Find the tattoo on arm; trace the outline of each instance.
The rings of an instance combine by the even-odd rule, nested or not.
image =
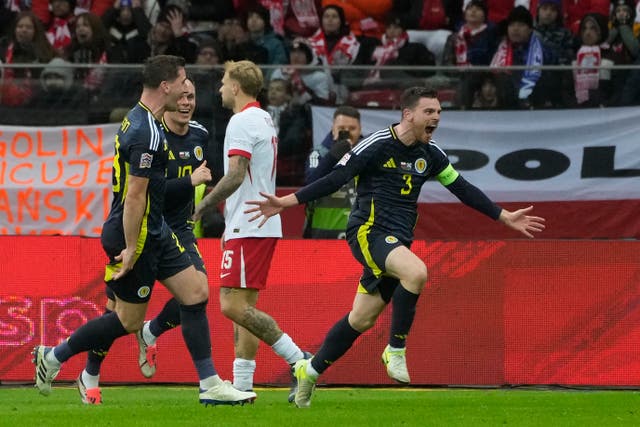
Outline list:
[[[230,160],[228,173],[220,179],[220,180],[207,196],[205,196],[201,202],[203,210],[214,206],[218,205],[221,201],[226,199],[238,189],[242,183],[247,172],[249,164],[249,159],[242,156],[232,156]]]

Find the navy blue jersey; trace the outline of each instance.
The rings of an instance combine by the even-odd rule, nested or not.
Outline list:
[[[302,189],[296,193],[299,202],[303,203],[336,190],[335,185],[341,185],[356,176],[357,181],[357,197],[350,216],[347,228],[348,233],[358,232],[361,226],[366,225],[366,229],[372,229],[395,236],[404,243],[410,243],[413,238],[413,229],[417,220],[417,203],[422,185],[430,178],[438,176],[442,183],[449,184],[452,177],[443,180],[442,175],[451,173],[457,176],[444,152],[432,142],[428,143],[417,143],[411,146],[406,146],[397,138],[392,126],[376,132],[363,140],[340,160],[331,174]]]
[[[205,158],[205,153],[208,143],[209,135],[207,130],[202,125],[195,121],[190,121],[188,132],[184,135],[179,135],[171,132],[165,127],[169,150],[166,175],[167,183],[164,212],[165,219],[173,231],[177,233],[181,230],[187,229],[191,232],[192,225],[190,219],[194,210],[195,187],[191,183],[190,176],[194,170],[202,164]]]
[[[149,179],[147,190],[147,204],[141,226],[139,243],[143,243],[147,237],[160,237],[162,228],[165,191],[165,176],[168,148],[163,128],[146,106],[139,102],[136,106],[129,111],[115,137],[115,149],[112,172],[112,185],[113,199],[109,215],[104,225],[102,235],[104,246],[116,249],[124,247],[123,219],[124,203],[127,192],[127,179],[128,175]]]

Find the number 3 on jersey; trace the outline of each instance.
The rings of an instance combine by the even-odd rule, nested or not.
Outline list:
[[[402,177],[405,182],[405,187],[400,190],[402,191],[400,191],[402,195],[406,195],[410,194],[413,186],[412,185],[412,175],[410,174],[403,174]]]
[[[233,250],[225,250],[223,253],[221,263],[221,270],[227,270],[231,269],[232,265],[232,262]]]

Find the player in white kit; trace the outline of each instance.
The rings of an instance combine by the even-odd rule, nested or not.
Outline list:
[[[254,223],[248,221],[249,216],[244,215],[245,201],[258,199],[262,193],[274,194],[276,185],[277,134],[270,115],[260,107],[257,97],[263,86],[263,76],[261,71],[252,61],[225,62],[225,71],[220,90],[223,106],[232,110],[234,114],[227,125],[224,144],[224,175],[214,188],[199,204],[194,215],[194,220],[199,220],[206,211],[225,199],[225,231],[223,237],[223,250],[220,273],[220,304],[222,313],[234,322],[235,361],[233,366],[234,386],[240,390],[252,390],[256,364],[255,359],[260,339],[271,346],[276,353],[292,365],[297,361],[312,356],[299,348],[270,315],[256,308],[259,291],[265,288],[269,268],[278,238],[282,237],[280,216],[274,216],[260,228]],[[295,383],[290,393],[290,402],[295,394]]]

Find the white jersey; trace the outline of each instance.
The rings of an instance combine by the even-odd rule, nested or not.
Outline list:
[[[262,200],[261,192],[275,194],[276,182],[277,134],[271,116],[266,111],[262,110],[257,102],[248,105],[241,111],[232,116],[226,129],[224,144],[224,173],[228,173],[229,163],[229,156],[240,155],[250,160],[247,173],[242,184],[226,201],[224,210],[225,224],[224,240],[251,237],[282,237],[281,220],[280,216],[276,215],[268,219],[262,227],[258,228],[259,221],[249,222],[250,215],[243,212],[250,207],[245,202],[251,200]]]

